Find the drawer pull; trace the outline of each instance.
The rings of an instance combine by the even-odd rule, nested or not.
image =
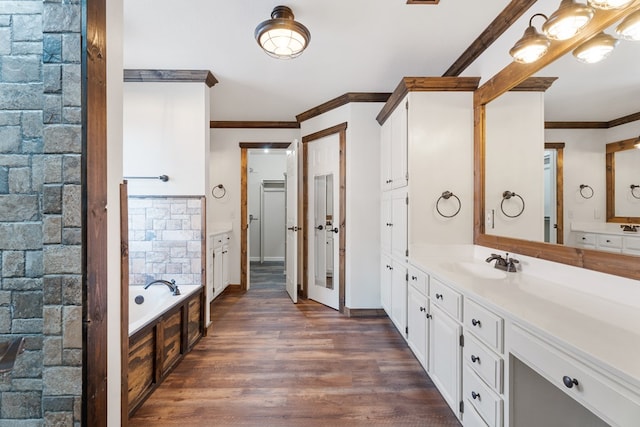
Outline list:
[[[611,243],[611,240],[607,239],[606,242],[607,243]]]
[[[417,281],[417,276],[411,276],[411,279],[415,281],[416,279]]]
[[[432,315],[428,313],[426,313],[426,317],[427,319],[431,319],[432,317]]]
[[[436,293],[436,299],[444,300],[443,299],[443,295],[441,294]]]
[[[481,321],[476,319],[472,319],[472,325],[475,326],[481,327]]]
[[[426,308],[424,307],[420,307],[420,311],[423,312],[427,311],[426,310]]]
[[[474,400],[476,399],[480,399],[480,394],[475,392],[476,391],[472,391],[471,394],[471,395]]]
[[[576,387],[579,383],[577,379],[569,377],[570,376],[564,376],[563,378],[563,382],[566,387],[569,388],[573,388],[574,384]]]
[[[474,363],[478,362],[479,364],[480,360],[480,357],[473,355],[471,355],[471,361]]]

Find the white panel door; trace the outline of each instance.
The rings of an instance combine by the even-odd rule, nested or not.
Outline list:
[[[382,254],[381,259],[381,304],[383,308],[389,317],[391,317],[392,279],[392,262],[390,257],[386,254]]]
[[[286,288],[289,295],[293,302],[297,304],[297,280],[298,228],[297,224],[298,220],[298,197],[297,172],[298,168],[297,161],[297,149],[298,141],[294,139],[287,154],[286,193],[286,247],[285,260]]]
[[[381,217],[382,221],[381,228],[381,244],[382,252],[387,253],[391,253],[392,235],[392,200],[390,192],[383,192],[381,199]]]
[[[391,161],[391,166],[392,180],[391,185],[394,189],[406,186],[408,182],[408,118],[406,102],[402,102],[396,109],[390,118],[392,122]]]
[[[408,314],[407,316],[408,330],[407,338],[409,346],[425,369],[428,369],[426,349],[427,349],[427,325],[428,305],[427,298],[416,290],[413,286],[408,286],[408,302],[407,306]]]
[[[397,262],[392,262],[392,273],[391,318],[392,320],[401,334],[406,338],[407,316],[407,269],[405,265]]]
[[[392,203],[391,240],[392,252],[395,257],[404,257],[408,255],[408,218],[407,191],[393,191]]]
[[[461,332],[461,326],[443,311],[439,309],[436,305],[431,305],[431,312],[429,353],[430,376],[449,405],[457,415],[459,411],[458,405],[460,400],[461,376],[461,348],[459,343]]]

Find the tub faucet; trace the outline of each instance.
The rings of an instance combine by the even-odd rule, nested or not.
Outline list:
[[[507,272],[517,272],[516,264],[520,262],[514,258],[510,258],[507,252],[504,258],[500,255],[496,254],[493,254],[484,261],[488,262],[488,263],[494,260],[496,261],[494,267],[498,269],[503,270]]]
[[[180,295],[180,291],[178,287],[173,279],[170,281],[159,279],[160,280],[155,280],[151,282],[150,282],[144,286],[144,289],[146,289],[153,284],[157,283],[161,283],[167,285],[170,289],[172,291],[172,295],[176,296]]]

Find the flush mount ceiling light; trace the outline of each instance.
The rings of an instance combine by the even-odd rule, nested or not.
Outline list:
[[[533,27],[532,22],[535,17],[540,16],[547,19],[546,15],[539,13],[533,15],[530,20],[528,28],[526,29],[522,38],[517,41],[515,45],[508,51],[515,61],[522,63],[530,63],[534,62],[546,54],[550,44],[550,42],[548,38],[536,31],[535,27]]]
[[[610,35],[601,32],[576,48],[573,52],[573,55],[582,62],[592,64],[600,61],[607,57],[614,49],[618,43],[618,40]]]
[[[294,16],[292,10],[286,6],[276,6],[271,13],[271,19],[264,21],[257,26],[255,32],[255,37],[258,43],[267,54],[275,58],[282,59],[290,59],[299,56],[307,46],[310,40],[310,32],[305,26],[294,20]]]
[[[634,0],[588,0],[589,6],[599,9],[607,10],[612,9],[618,9],[626,6]]]
[[[588,6],[578,3],[573,0],[562,0],[560,6],[554,13],[550,15],[547,21],[542,25],[542,30],[550,39],[557,40],[567,40],[574,36],[589,23],[594,14],[594,10]]]
[[[620,23],[616,29],[616,33],[624,40],[636,41],[640,41],[640,10],[639,10],[629,15]]]

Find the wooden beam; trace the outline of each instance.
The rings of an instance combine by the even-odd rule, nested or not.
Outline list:
[[[413,4],[432,5],[437,5],[439,2],[439,0],[407,0],[407,4]]]
[[[159,69],[125,69],[123,74],[124,82],[200,82],[204,83],[209,87],[213,87],[218,81],[209,70],[189,70]]]
[[[391,95],[390,93],[372,93],[350,92],[342,95],[304,112],[296,116],[297,121],[300,123],[352,102],[387,102],[387,101]]]
[[[231,129],[293,129],[300,128],[300,123],[293,121],[210,121],[210,128]]]
[[[512,0],[507,6],[487,27],[449,68],[442,76],[458,76],[506,31],[526,11],[537,1],[535,0]]]
[[[594,121],[589,122],[571,121],[549,121],[545,122],[545,129],[607,129],[635,121],[640,120],[640,112],[631,114],[609,121],[600,121],[602,122]]]
[[[291,142],[240,142],[238,146],[242,149],[284,149],[288,148],[291,144]]]
[[[640,120],[640,112],[637,112],[632,114],[615,119],[608,122],[608,126],[609,128],[629,123],[635,121]]]
[[[513,87],[510,91],[539,91],[543,92],[549,89],[549,88],[559,77],[529,77],[517,86]]]

